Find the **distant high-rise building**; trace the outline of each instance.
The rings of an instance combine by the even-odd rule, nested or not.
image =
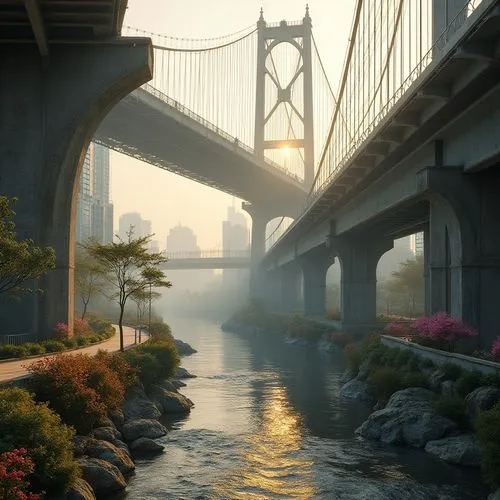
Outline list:
[[[415,234],[411,236],[411,247],[415,255],[423,255],[424,253],[424,234],[425,233],[421,232]]]
[[[119,236],[123,241],[127,241],[128,237],[127,234],[130,230],[131,226],[133,226],[133,238],[140,238],[152,234],[151,230],[152,226],[151,221],[143,219],[141,215],[137,212],[129,212],[121,215],[119,219]]]
[[[180,252],[185,253],[189,253],[195,256],[201,253],[197,243],[197,238],[192,229],[188,227],[179,224],[173,228],[171,228],[167,236],[166,243],[166,250],[170,253],[176,253]]]
[[[77,205],[76,228],[76,241],[81,242],[91,237],[102,243],[108,243],[112,241],[113,235],[113,206],[110,202],[109,191],[110,187],[109,180],[109,150],[101,145],[91,143],[86,154],[80,178]]]

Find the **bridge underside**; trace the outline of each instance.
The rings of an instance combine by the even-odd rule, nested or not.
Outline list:
[[[156,166],[176,173],[243,199],[273,212],[277,216],[285,216],[295,217],[303,205],[306,191],[301,182],[256,158],[254,154],[249,152],[177,110],[170,104],[142,89],[138,90],[121,101],[104,120],[95,134],[96,140],[113,149]]]

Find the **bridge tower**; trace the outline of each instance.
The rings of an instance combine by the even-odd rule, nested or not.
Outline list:
[[[257,66],[256,95],[254,149],[256,154],[263,157],[266,150],[282,148],[285,144],[289,149],[296,149],[303,148],[304,182],[307,186],[312,186],[314,175],[314,141],[313,118],[312,73],[312,24],[307,5],[305,16],[300,24],[290,24],[283,20],[277,25],[272,24],[268,25],[264,19],[262,8],[257,25],[258,31]],[[284,137],[275,137],[266,140],[266,132],[270,119],[277,111],[280,106],[286,103],[290,105],[291,110],[303,124],[303,132],[302,137],[291,139]],[[289,43],[297,49],[300,57],[300,62],[288,82],[282,83],[271,72],[268,63],[272,63],[272,50],[282,43]],[[293,89],[302,75],[303,80],[302,105],[293,102]],[[267,79],[275,85],[277,91],[276,96],[266,96],[266,83]],[[270,101],[275,98],[275,102]]]

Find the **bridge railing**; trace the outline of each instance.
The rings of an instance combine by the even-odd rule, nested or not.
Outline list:
[[[217,259],[236,258],[240,259],[245,258],[250,258],[250,250],[233,250],[213,249],[211,250],[189,251],[165,252],[165,257],[170,260],[187,259]]]
[[[39,337],[35,334],[25,333],[20,334],[12,334],[0,335],[0,344],[7,345],[18,345],[29,342],[37,342]]]
[[[214,124],[194,112],[179,102],[171,98],[150,84],[145,84],[141,87],[148,92],[177,110],[188,117],[194,120],[205,127],[233,144],[234,148],[239,148],[254,156],[255,156],[255,151],[250,147],[229,134]],[[264,157],[259,161],[267,166],[278,170],[288,177],[292,178],[298,182],[302,182],[302,179],[282,166]]]

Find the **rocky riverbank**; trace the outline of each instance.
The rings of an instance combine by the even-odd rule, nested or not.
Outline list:
[[[135,385],[127,391],[122,410],[112,413],[109,418],[101,422],[86,436],[75,436],[74,454],[82,470],[82,477],[63,498],[67,500],[80,500],[105,499],[117,494],[125,489],[127,482],[126,478],[132,474],[135,468],[134,457],[147,455],[151,456],[163,452],[164,447],[155,440],[167,434],[167,429],[158,421],[163,415],[189,413],[194,403],[181,394],[178,389],[186,384],[182,380],[195,376],[180,367],[173,378],[154,385],[146,391],[142,384]]]

